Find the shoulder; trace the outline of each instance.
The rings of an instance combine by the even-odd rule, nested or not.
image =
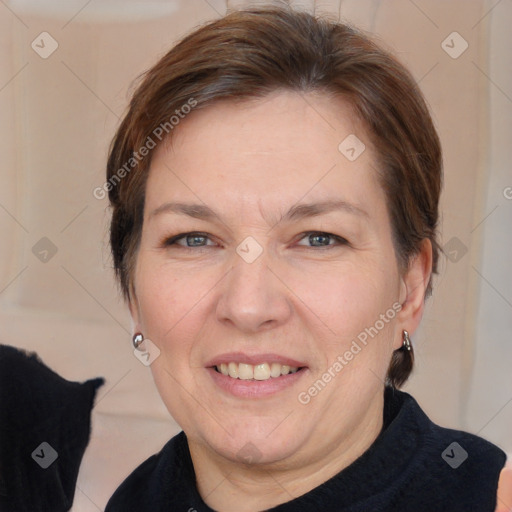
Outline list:
[[[134,511],[141,512],[147,510],[155,511],[160,510],[160,505],[164,499],[164,491],[168,489],[171,482],[178,480],[183,460],[181,454],[187,441],[184,432],[181,432],[168,441],[158,453],[151,456],[138,466],[120,485],[108,501],[105,512],[125,512]]]
[[[439,454],[440,460],[446,463],[440,467],[446,466],[452,469],[456,469],[464,465],[468,468],[477,463],[490,463],[501,464],[500,468],[505,464],[506,454],[496,445],[477,435],[465,431],[443,427],[432,422],[415,399],[409,393],[394,390],[398,395],[397,400],[401,401],[401,409],[412,418],[414,418],[417,425],[423,432],[424,450],[429,453],[433,450]]]
[[[412,396],[404,392],[398,392],[397,400],[401,401],[400,414],[405,414],[409,421],[407,423],[411,429],[417,428],[421,434],[416,437],[418,443],[416,455],[409,465],[410,475],[407,486],[409,493],[435,502],[439,510],[458,510],[493,511],[496,504],[496,495],[500,473],[506,462],[506,454],[499,447],[477,435],[468,432],[442,427],[432,422]]]

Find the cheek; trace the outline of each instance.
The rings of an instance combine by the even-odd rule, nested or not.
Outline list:
[[[163,342],[169,335],[173,331],[186,321],[187,316],[205,293],[204,288],[205,284],[204,275],[199,272],[192,272],[163,264],[155,259],[155,258],[140,256],[136,283],[137,295],[139,306],[141,325],[148,337],[153,336],[155,342]]]
[[[391,307],[398,297],[399,281],[392,268],[385,270],[352,265],[337,269],[329,268],[328,272],[311,275],[309,279],[302,279],[296,282],[294,289],[298,291],[297,295],[304,298],[304,303],[312,309],[332,330],[331,337],[340,336],[344,338],[357,335],[357,331],[374,324],[377,319]]]
[[[169,412],[182,428],[193,429],[190,423],[191,418],[199,417],[201,413],[195,401],[191,401],[188,393],[182,390],[196,390],[193,373],[190,368],[196,366],[193,360],[194,341],[198,339],[198,330],[203,323],[205,312],[201,308],[205,306],[201,300],[210,287],[203,273],[172,268],[152,258],[142,256],[139,261],[136,287],[139,306],[141,328],[144,335],[159,347],[160,354],[150,367],[156,386]]]
[[[325,352],[326,358],[331,366],[337,360],[343,367],[342,375],[338,382],[345,389],[354,387],[362,390],[370,378],[376,384],[384,379],[393,349],[393,341],[395,337],[396,314],[399,307],[398,298],[398,275],[394,275],[393,268],[389,268],[387,273],[368,269],[353,269],[349,272],[340,273],[337,278],[325,279],[325,293],[315,292],[321,317],[332,331],[322,342],[321,350]]]
[[[141,328],[144,335],[160,348],[160,356],[151,366],[157,387],[165,394],[170,384],[168,373],[182,382],[187,382],[194,378],[189,370],[200,363],[202,340],[209,335],[203,331],[211,324],[212,311],[211,298],[215,293],[215,287],[219,280],[219,272],[204,266],[190,267],[180,266],[159,261],[152,252],[148,251],[139,260],[137,279],[137,295],[139,306]],[[175,387],[175,383],[170,387]]]

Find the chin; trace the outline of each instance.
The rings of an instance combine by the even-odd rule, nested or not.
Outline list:
[[[287,429],[283,429],[278,432],[277,422],[273,421],[271,427],[267,421],[262,425],[257,425],[252,427],[240,426],[235,430],[226,428],[229,434],[223,430],[212,440],[211,435],[211,430],[206,434],[210,434],[205,441],[217,454],[232,461],[249,464],[260,464],[264,465],[277,463],[293,456],[300,448],[305,440],[297,436],[297,429],[294,433]]]

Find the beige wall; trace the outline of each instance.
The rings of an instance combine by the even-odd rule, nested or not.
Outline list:
[[[1,172],[0,203],[0,342],[36,349],[47,363],[68,379],[79,380],[102,374],[108,378],[108,397],[99,404],[100,411],[166,416],[149,376],[130,352],[130,320],[115,291],[107,245],[107,202],[93,198],[92,190],[102,184],[107,147],[127,102],[130,83],[191,27],[226,12],[225,2],[196,0],[157,2],[111,2],[41,2],[31,1],[0,2],[0,138]],[[457,263],[442,257],[441,270],[420,331],[414,338],[418,366],[406,389],[415,395],[435,422],[480,433],[512,453],[512,407],[511,356],[512,280],[510,266],[512,247],[512,199],[506,199],[505,187],[512,187],[510,140],[512,133],[511,4],[470,1],[353,0],[340,2],[316,1],[316,11],[335,13],[375,34],[413,71],[429,101],[443,143],[445,155],[445,186],[442,199],[442,243],[455,237],[469,250]],[[48,59],[42,59],[31,47],[31,43],[43,30],[50,33],[60,46]],[[440,43],[455,30],[469,42],[469,48],[457,59],[450,58]],[[58,252],[45,264],[31,250],[42,237],[50,238]]]

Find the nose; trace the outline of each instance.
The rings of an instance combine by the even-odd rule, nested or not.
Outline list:
[[[221,294],[218,301],[216,311],[218,321],[225,324],[230,324],[245,333],[253,333],[266,329],[274,328],[287,322],[292,313],[292,303],[290,299],[290,291],[277,270],[277,265],[272,265],[265,251],[254,261],[249,263],[241,258],[237,253],[234,257],[233,266],[223,281]]]

